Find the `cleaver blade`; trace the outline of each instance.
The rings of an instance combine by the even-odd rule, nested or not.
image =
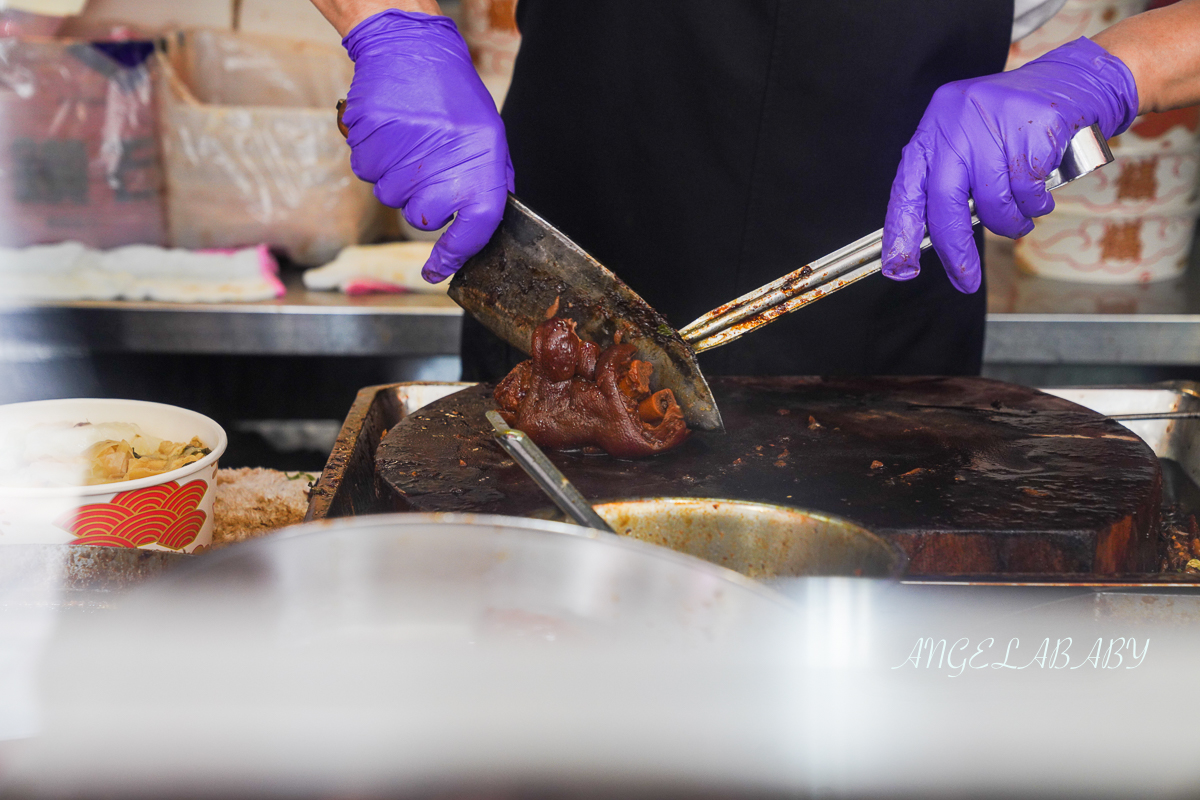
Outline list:
[[[710,389],[697,364],[695,352],[666,320],[620,279],[510,193],[502,221],[487,245],[455,274],[447,290],[450,297],[495,334],[528,355],[533,329],[546,319],[546,311],[558,301],[558,315],[576,321],[578,336],[605,349],[614,343],[614,335],[620,331],[621,342],[633,345],[640,359],[653,364],[652,389],[671,388],[690,427],[703,430],[724,431],[722,419]]]

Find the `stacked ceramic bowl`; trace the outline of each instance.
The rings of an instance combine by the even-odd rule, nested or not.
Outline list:
[[[1197,201],[1197,174],[1200,169],[1200,141],[1197,137],[1200,109],[1192,108],[1140,117],[1128,132],[1109,141],[1116,160],[1110,166],[1055,192],[1057,210],[1038,222],[1034,232],[1017,243],[1015,251],[1018,264],[1024,270],[1044,277],[1098,283],[1146,283],[1179,277],[1186,267],[1200,205]]]
[[[463,0],[460,15],[460,27],[471,52],[472,59],[481,78],[496,102],[498,108],[502,106],[512,79],[515,59],[521,43],[521,35],[517,26],[515,14],[516,0]]]
[[[1139,117],[1126,133],[1109,140],[1116,162],[1055,192],[1056,211],[1038,221],[1035,230],[1015,244],[1016,264],[1024,271],[1042,277],[1081,282],[1116,284],[1146,283],[1179,277],[1186,267],[1200,205],[1197,201],[1197,178],[1200,171],[1200,108],[1191,108]],[[1014,68],[1077,36],[1091,36],[1111,24],[1146,8],[1146,0],[1068,0],[1061,12],[1044,27],[1012,47],[1008,68]]]

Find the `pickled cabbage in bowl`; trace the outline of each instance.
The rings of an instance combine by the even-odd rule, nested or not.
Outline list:
[[[123,422],[60,422],[37,424],[0,431],[0,487],[66,487],[116,483],[163,474],[204,458],[212,451],[196,436],[186,443],[167,441],[144,433],[137,424]]]

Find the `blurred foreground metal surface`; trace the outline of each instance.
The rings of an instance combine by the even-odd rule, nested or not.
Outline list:
[[[376,518],[307,529],[219,552],[135,594],[115,611],[63,620],[39,664],[38,736],[0,753],[0,793],[14,797],[265,797],[628,796],[1127,797],[1185,793],[1200,785],[1200,748],[1190,716],[1162,703],[1174,686],[1185,707],[1200,653],[1200,596],[1165,592],[1154,604],[1086,590],[905,586],[886,581],[804,578],[781,582],[776,595],[709,565],[636,542],[543,523],[476,518],[430,529],[411,517]]]
[[[194,556],[176,552],[135,548],[76,545],[28,544],[0,545],[0,584],[5,588],[0,594],[0,608],[17,605],[50,603],[63,606],[100,607],[109,605],[120,594],[191,560]]]

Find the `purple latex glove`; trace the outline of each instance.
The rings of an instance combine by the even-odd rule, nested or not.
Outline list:
[[[493,101],[474,68],[465,42],[449,18],[391,10],[371,16],[352,29],[342,42],[356,66],[342,121],[349,127],[352,169],[359,178],[375,184],[375,197],[388,206],[403,208],[406,220],[420,230],[436,230],[458,215],[437,242],[421,274],[432,284],[449,277],[486,244],[502,217],[507,194],[513,187],[513,175],[503,124]]]
[[[953,285],[965,294],[976,291],[981,284],[980,259],[973,238],[967,201],[973,196],[981,222],[991,231],[1015,239],[1032,231],[1032,218],[1049,213],[1055,205],[1043,181],[1059,164],[1071,137],[1079,130],[1098,122],[1106,139],[1125,130],[1137,114],[1138,98],[1133,76],[1123,62],[1084,37],[1060,47],[1014,71],[946,84],[937,90],[903,156],[892,188],[885,222],[882,265],[885,276],[908,281],[919,273],[920,244],[926,227]]]

